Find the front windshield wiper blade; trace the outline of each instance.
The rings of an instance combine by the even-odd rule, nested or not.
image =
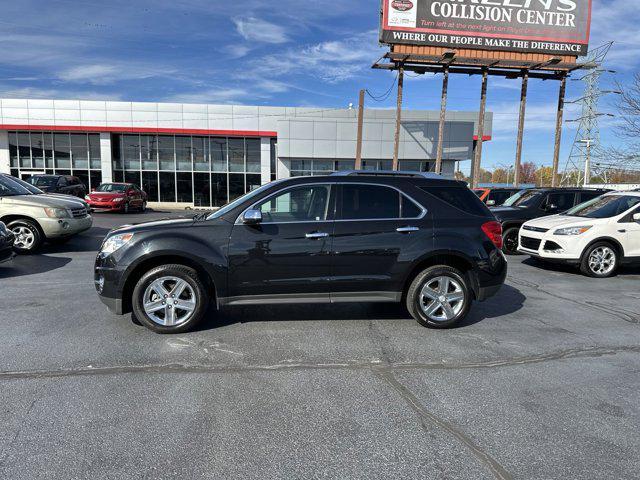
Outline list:
[[[194,220],[199,221],[205,220],[211,213],[210,211],[205,211],[198,214],[196,214],[193,218]]]

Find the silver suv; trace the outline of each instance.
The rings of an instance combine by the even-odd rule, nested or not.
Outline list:
[[[35,252],[46,240],[52,243],[62,243],[74,235],[87,230],[92,226],[93,220],[86,205],[83,201],[60,195],[51,196],[26,187],[18,180],[8,174],[0,174],[0,218],[15,235],[14,250],[20,254],[27,254]]]

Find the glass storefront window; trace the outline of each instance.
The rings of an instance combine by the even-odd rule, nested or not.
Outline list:
[[[19,165],[22,168],[31,168],[31,157],[30,136],[28,132],[24,133],[18,133],[18,143]]]
[[[125,171],[126,170],[140,170],[140,139],[139,135],[121,135],[122,140],[121,153]]]
[[[10,161],[10,166],[17,168],[19,163],[18,154],[18,149],[17,132],[9,132],[9,139]]]
[[[229,202],[230,202],[241,196],[245,193],[245,174],[229,174]]]
[[[90,187],[88,187],[92,190],[97,189],[102,182],[102,174],[100,171],[92,170],[90,172]]]
[[[68,133],[55,133],[54,136],[54,145],[55,167],[57,169],[68,169],[71,167],[70,152],[70,142]]]
[[[258,138],[246,138],[246,171],[249,173],[261,173],[261,140]]]
[[[141,135],[141,147],[142,169],[156,171],[158,170],[158,141],[156,135]]]
[[[31,141],[33,164],[34,168],[44,168],[45,164],[44,155],[44,149],[43,134],[40,132],[31,132]]]
[[[194,170],[197,171],[210,172],[209,163],[209,158],[207,150],[208,142],[206,137],[192,137],[192,147],[194,166]]]
[[[159,200],[158,189],[158,172],[156,171],[151,172],[147,171],[142,171],[142,183],[141,188],[147,193],[148,197],[148,201],[152,202],[156,202]]]
[[[125,182],[140,186],[141,182],[141,175],[139,171],[138,172],[134,171],[126,171],[125,174]]]
[[[160,172],[159,176],[160,196],[160,202],[176,202],[175,191],[175,173],[171,172]]]
[[[158,137],[158,149],[160,170],[175,171],[175,157],[174,136],[162,136],[162,135]]]
[[[230,172],[245,172],[245,142],[244,138],[229,138],[228,141],[229,169]]]
[[[228,172],[227,163],[227,138],[210,138],[210,150],[212,167],[212,171],[217,172]]]
[[[53,134],[46,132],[43,134],[44,148],[45,164],[45,168],[50,169],[54,169],[54,157],[53,138]]]
[[[192,190],[193,186],[193,180],[191,172],[187,173],[182,173],[178,172],[177,175],[177,202],[192,203],[193,201],[193,194]]]
[[[175,136],[175,146],[177,166],[177,171],[192,171],[193,169],[191,154],[191,137]]]
[[[101,159],[100,138],[100,134],[89,134],[88,136],[89,144],[90,168],[95,169],[101,169]]]
[[[246,177],[246,192],[248,192],[256,189],[260,187],[261,185],[261,175],[255,175],[247,174]]]
[[[71,152],[71,156],[74,169],[89,169],[89,162],[88,139],[87,134],[70,134]]]
[[[210,173],[194,173],[194,205],[197,207],[207,207],[211,205],[210,190]]]
[[[228,190],[227,185],[228,179],[228,175],[224,174],[215,174],[211,175],[212,204],[213,207],[220,207],[228,203],[228,196],[227,194]]]

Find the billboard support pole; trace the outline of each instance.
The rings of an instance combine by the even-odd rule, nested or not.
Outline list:
[[[356,149],[355,170],[362,170],[362,152],[363,130],[364,103],[365,101],[365,91],[363,88],[359,93],[358,123],[357,124],[357,144]]]
[[[481,163],[484,132],[484,128],[486,103],[488,76],[488,68],[482,68],[482,79],[481,98],[478,125],[478,138],[475,151],[475,155],[472,167],[471,176],[471,184],[472,188],[477,188],[479,181]]]
[[[441,109],[440,114],[437,149],[435,173],[440,174],[442,170],[443,143],[444,139],[444,131],[445,125],[448,89],[449,75],[449,68],[445,65],[443,72],[443,79],[441,101]]]
[[[555,142],[552,173],[552,181],[551,186],[556,187],[558,183],[558,179],[559,159],[561,146],[562,132],[563,116],[566,88],[567,75],[565,73],[561,79],[558,102],[556,127],[555,136]]]
[[[527,95],[529,74],[528,70],[524,70],[523,75],[521,93],[518,128],[515,165],[514,183],[514,187],[518,187],[521,182],[521,165],[524,129],[526,110]]]
[[[404,66],[401,64],[399,68],[398,77],[397,107],[396,114],[396,119],[394,143],[394,152],[393,159],[392,170],[395,171],[399,170],[399,150],[400,132],[401,124],[402,104],[403,90],[404,70]]]

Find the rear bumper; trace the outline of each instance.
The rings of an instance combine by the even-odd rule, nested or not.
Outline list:
[[[3,263],[11,260],[15,255],[11,246],[2,246],[0,250],[0,263]]]
[[[474,290],[477,301],[484,301],[497,294],[503,285],[506,279],[508,270],[508,263],[502,251],[496,249],[489,254],[489,260],[483,262],[474,272]]]

